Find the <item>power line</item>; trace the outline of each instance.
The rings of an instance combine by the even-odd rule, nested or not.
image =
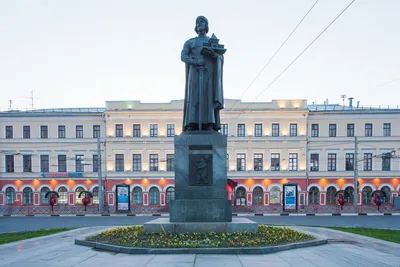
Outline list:
[[[240,94],[239,100],[235,101],[234,105],[227,111],[229,111],[233,109],[236,104],[243,96],[258,78],[262,73],[264,70],[270,63],[275,57],[281,49],[286,43],[289,39],[294,33],[303,21],[308,15],[314,7],[318,2],[320,0],[316,0],[316,1],[302,18],[280,46],[268,61],[261,70],[255,77],[241,95]]]
[[[334,19],[334,20],[329,23],[320,34],[318,34],[316,38],[307,46],[303,50],[299,55],[295,57],[293,61],[273,80],[254,100],[244,109],[244,111],[248,109],[261,95],[275,83],[275,81],[279,79],[286,71],[288,69],[297,61],[297,59],[301,57],[309,47],[311,47],[315,42],[341,15],[356,1],[354,0],[352,0]],[[238,118],[244,112],[242,112],[235,118]]]

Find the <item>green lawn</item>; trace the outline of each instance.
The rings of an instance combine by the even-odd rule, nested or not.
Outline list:
[[[48,230],[42,229],[35,231],[28,231],[12,233],[6,233],[0,234],[0,244],[3,244],[18,241],[37,237],[49,235],[65,231],[71,230],[74,228],[54,228]]]
[[[400,230],[388,230],[384,229],[364,228],[357,228],[337,227],[324,227],[330,229],[337,230],[345,232],[357,234],[361,235],[375,238],[400,244]]]

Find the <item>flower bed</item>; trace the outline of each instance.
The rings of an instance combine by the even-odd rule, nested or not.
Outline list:
[[[85,239],[91,241],[102,243],[129,247],[152,248],[227,248],[250,247],[258,247],[285,244],[315,239],[311,236],[291,229],[280,227],[275,227],[264,225],[258,225],[258,232],[254,233],[245,232],[241,233],[204,233],[170,234],[158,233],[150,234],[145,232],[142,226],[135,226],[115,229],[103,232]]]

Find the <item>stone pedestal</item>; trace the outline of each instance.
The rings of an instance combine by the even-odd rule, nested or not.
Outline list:
[[[175,137],[175,200],[172,200],[170,206],[170,222],[232,222],[232,205],[230,200],[227,200],[227,137],[215,131],[194,131],[192,132],[184,132],[180,135]]]

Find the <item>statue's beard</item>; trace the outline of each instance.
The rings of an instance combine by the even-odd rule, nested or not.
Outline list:
[[[197,32],[200,33],[201,31],[205,31],[206,29],[206,27],[202,26],[198,26],[197,28]]]

